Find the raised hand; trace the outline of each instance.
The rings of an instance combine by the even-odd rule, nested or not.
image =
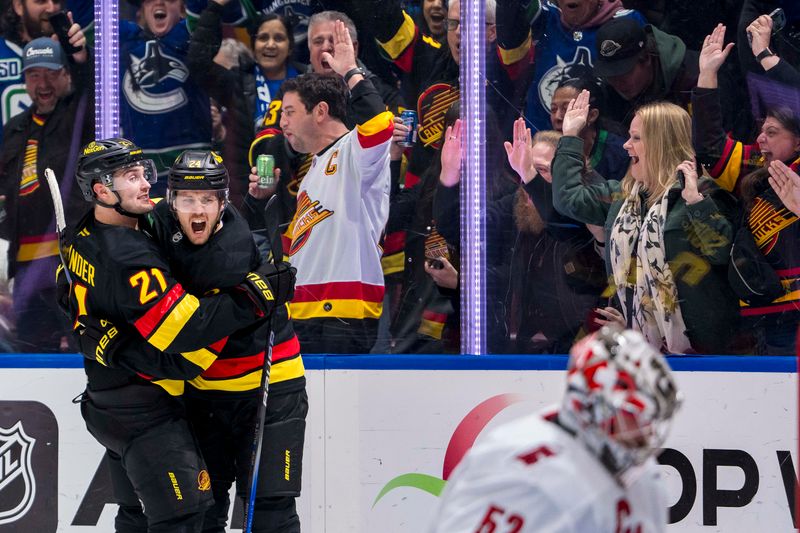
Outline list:
[[[770,164],[768,171],[770,175],[769,182],[771,186],[785,206],[796,215],[800,217],[800,176],[782,162],[778,160],[774,160]]]
[[[681,195],[688,205],[696,203],[704,199],[703,195],[698,192],[698,176],[695,164],[693,161],[686,160],[679,164],[676,168],[676,173],[679,171],[683,172],[684,178],[684,185]]]
[[[79,24],[74,22],[72,13],[70,10],[67,15],[71,24],[68,33],[69,43],[76,48],[80,49],[72,55],[75,62],[80,64],[85,62],[88,58],[88,53],[86,47],[86,38]]]
[[[769,48],[773,23],[772,18],[768,15],[761,15],[754,20],[746,29],[746,33],[749,37],[751,50],[754,56]]]
[[[579,95],[568,104],[567,110],[563,119],[562,128],[563,135],[568,136],[578,136],[588,122],[589,104],[590,94],[588,90],[583,90]]]
[[[520,117],[513,123],[513,144],[505,140],[504,145],[510,166],[520,177],[525,184],[529,183],[535,176],[536,172],[533,163],[531,139],[531,131],[526,126],[524,118]]]
[[[714,76],[714,87],[716,87],[716,75],[722,65],[725,61],[733,47],[735,43],[724,44],[726,27],[722,24],[718,24],[711,34],[706,36],[703,43],[699,58],[699,65],[700,75]],[[699,82],[697,86],[702,86]]]
[[[350,70],[357,67],[354,46],[347,28],[341,20],[336,20],[334,28],[334,51],[333,55],[327,52],[322,52],[322,60],[328,63],[333,70],[342,77]]]
[[[461,150],[462,124],[460,119],[456,119],[455,123],[446,129],[440,156],[441,160],[441,166],[440,181],[444,186],[451,187],[459,183],[461,171],[461,161],[462,155]]]

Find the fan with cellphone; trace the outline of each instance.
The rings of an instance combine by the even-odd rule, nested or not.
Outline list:
[[[777,8],[768,14],[772,21],[772,28],[771,32],[773,36],[782,30],[783,30],[786,25],[786,16],[784,10],[781,8]],[[752,46],[752,34],[749,32],[747,32],[748,43]]]
[[[76,47],[71,44],[69,40],[69,29],[73,25],[65,11],[59,11],[49,16],[49,21],[55,33],[62,48],[67,55],[72,55],[82,50],[82,47]]]

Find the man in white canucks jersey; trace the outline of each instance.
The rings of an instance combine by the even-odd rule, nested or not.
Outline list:
[[[287,251],[298,271],[295,295],[290,307],[302,351],[308,353],[364,353],[369,351],[377,336],[377,325],[382,309],[384,287],[379,240],[388,217],[390,176],[389,147],[394,129],[392,113],[387,111],[376,89],[357,65],[350,35],[341,21],[335,21],[334,54],[324,52],[321,57],[337,74],[310,73],[284,82],[283,106],[280,124],[287,142],[298,152],[314,154],[311,166],[299,189],[296,211],[288,232],[292,241]],[[350,93],[350,105],[359,117],[370,117],[351,131],[346,126],[348,88]],[[250,193],[257,193],[256,183],[251,183]],[[250,175],[251,182],[258,176]]]
[[[569,362],[566,393],[558,409],[525,417],[500,427],[470,451],[456,469],[443,494],[440,508],[431,528],[432,532],[457,533],[522,532],[606,532],[647,533],[664,531],[667,523],[667,494],[653,456],[665,438],[670,421],[680,404],[679,394],[667,362],[639,333],[607,326],[573,346]]]

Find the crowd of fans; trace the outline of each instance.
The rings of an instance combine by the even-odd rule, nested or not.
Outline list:
[[[666,1],[606,0],[486,0],[486,230],[488,347],[491,353],[565,353],[574,341],[612,321],[635,328],[663,352],[709,354],[788,354],[794,351],[800,315],[800,55],[800,6],[789,0]],[[460,185],[465,127],[459,117],[459,68],[462,31],[459,0],[335,0],[329,1],[131,0],[123,5],[120,27],[120,133],[140,145],[163,173],[184,149],[216,149],[231,175],[231,200],[240,210],[259,211],[276,194],[289,262],[297,240],[295,216],[317,208],[297,195],[315,159],[286,128],[283,83],[309,72],[334,76],[336,25],[343,23],[355,50],[359,72],[376,88],[385,108],[398,116],[405,108],[417,112],[416,141],[411,147],[398,144],[408,133],[397,117],[391,152],[388,219],[378,238],[383,281],[350,298],[321,290],[312,306],[305,300],[299,317],[330,320],[307,345],[333,353],[353,346],[346,338],[357,329],[373,353],[458,353],[460,344]],[[9,244],[0,325],[5,350],[29,352],[71,351],[68,322],[58,319],[47,276],[58,259],[48,200],[38,186],[48,165],[60,175],[74,172],[70,140],[93,136],[90,119],[83,130],[59,119],[92,110],[85,55],[59,51],[65,84],[39,86],[25,64],[23,48],[38,37],[54,38],[49,16],[63,10],[71,16],[70,39],[92,53],[91,2],[7,0],[3,2],[1,60],[14,74],[0,78],[4,130],[0,150],[1,235]],[[260,153],[274,156],[277,180],[270,189],[253,189],[255,160]],[[338,118],[350,130],[374,117],[351,100]],[[66,195],[68,219],[74,224],[83,204]],[[59,154],[45,156],[52,136],[57,136]],[[50,110],[40,104],[49,97],[56,103]]]

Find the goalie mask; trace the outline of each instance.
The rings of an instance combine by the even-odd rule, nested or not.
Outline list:
[[[113,175],[130,168],[141,174],[151,185],[157,182],[157,172],[154,162],[144,156],[142,149],[130,141],[122,138],[112,138],[103,140],[91,142],[82,148],[76,175],[76,179],[85,200],[91,202],[96,201],[96,196],[93,190],[94,183],[100,182],[114,192],[116,189]]]
[[[664,357],[649,344],[639,332],[607,326],[577,343],[571,350],[567,375],[567,389],[559,414],[559,423],[573,431],[613,474],[621,474],[630,467],[642,463],[662,445],[667,435],[671,419],[680,405],[680,399],[672,373]]]

